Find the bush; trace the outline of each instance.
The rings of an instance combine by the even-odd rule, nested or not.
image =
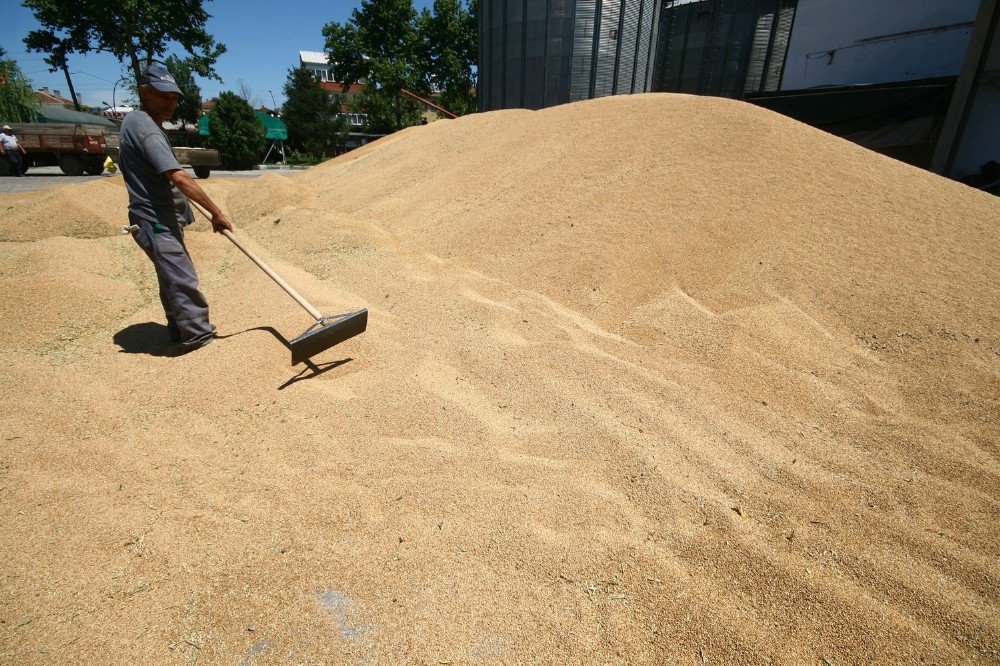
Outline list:
[[[234,93],[226,91],[220,94],[216,105],[209,114],[209,128],[210,134],[207,146],[219,150],[224,166],[233,169],[249,169],[256,165],[264,154],[265,146],[265,128],[258,119],[254,110],[245,100]]]
[[[326,160],[323,158],[318,158],[309,154],[304,154],[293,150],[286,156],[285,163],[291,166],[310,166],[318,164]]]
[[[32,88],[31,83],[22,72],[15,61],[11,59],[3,59],[0,55],[0,79],[3,83],[0,87],[0,121],[7,122],[33,122],[38,104],[38,99]]]

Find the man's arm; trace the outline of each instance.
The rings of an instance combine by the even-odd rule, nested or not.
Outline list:
[[[232,231],[232,225],[220,209],[208,196],[200,186],[182,169],[175,169],[163,173],[177,189],[189,199],[200,205],[212,215],[211,223],[215,232],[220,232],[224,229]]]

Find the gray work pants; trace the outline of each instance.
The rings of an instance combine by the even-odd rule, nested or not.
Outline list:
[[[132,236],[153,263],[157,274],[160,298],[166,317],[171,339],[191,348],[202,347],[214,338],[215,326],[209,322],[209,312],[207,300],[198,288],[198,277],[183,240],[183,230],[177,223],[154,234],[154,223],[136,215],[129,213],[130,224],[139,225],[139,231]]]

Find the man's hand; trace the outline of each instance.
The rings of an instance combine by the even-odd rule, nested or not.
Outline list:
[[[220,233],[224,230],[232,231],[232,225],[223,213],[219,212],[218,214],[213,215],[211,221],[214,233]]]

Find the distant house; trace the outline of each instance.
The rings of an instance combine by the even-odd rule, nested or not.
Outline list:
[[[49,91],[48,87],[44,87],[36,92],[39,102],[45,104],[58,104],[66,106],[74,106],[73,100],[62,97],[59,90]],[[77,92],[77,101],[82,106],[82,95]]]
[[[340,96],[340,110],[350,126],[359,128],[365,125],[367,114],[350,111],[350,103],[364,88],[364,83],[356,83],[348,85],[345,91],[344,84],[335,80],[332,67],[329,62],[329,54],[323,52],[307,51],[299,51],[300,65],[311,71],[320,83],[320,87],[328,92],[331,101]]]

